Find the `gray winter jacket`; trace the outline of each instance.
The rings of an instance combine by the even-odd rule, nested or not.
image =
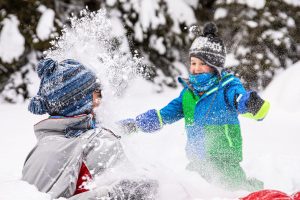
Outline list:
[[[103,128],[99,128],[89,129],[89,125],[91,121],[91,115],[83,115],[78,117],[66,118],[51,118],[41,121],[33,127],[38,141],[36,145],[27,157],[23,168],[22,179],[36,186],[39,191],[49,193],[53,198],[64,197],[68,198],[72,196],[75,190],[79,172],[82,162],[84,162],[93,177],[100,175],[105,172],[106,169],[114,166],[125,159],[125,155],[118,139],[111,131]],[[74,131],[81,134],[76,137],[65,137]]]

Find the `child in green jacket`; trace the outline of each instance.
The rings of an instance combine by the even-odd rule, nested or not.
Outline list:
[[[240,165],[242,158],[242,139],[238,115],[241,114],[259,121],[265,117],[269,109],[270,104],[266,101],[260,98],[256,92],[252,91],[246,91],[239,79],[233,75],[228,73],[224,70],[224,66],[226,54],[226,49],[221,39],[216,36],[217,28],[214,23],[209,23],[204,28],[203,35],[195,39],[189,51],[190,61],[190,74],[188,79],[179,78],[179,82],[183,85],[183,89],[178,97],[174,99],[167,105],[159,110],[152,109],[138,116],[134,119],[123,120],[121,123],[124,130],[131,132],[136,130],[140,130],[146,132],[152,132],[160,129],[166,124],[170,124],[184,118],[187,135],[186,153],[190,162],[186,169],[197,171],[207,181],[223,187],[230,190],[245,190],[252,191],[263,189],[263,182],[255,179],[247,179],[244,171]]]

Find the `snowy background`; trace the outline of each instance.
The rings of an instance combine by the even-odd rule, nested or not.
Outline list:
[[[182,88],[172,88],[172,83],[179,76],[187,77],[187,69],[184,62],[176,59],[168,70],[171,74],[166,73],[165,69],[155,65],[157,74],[151,82],[145,80],[151,73],[151,68],[145,67],[145,63],[151,63],[151,53],[141,58],[130,52],[131,44],[125,36],[127,33],[120,16],[121,12],[111,9],[108,18],[104,11],[92,14],[85,11],[81,11],[82,18],[73,17],[70,21],[70,27],[64,27],[60,35],[55,33],[57,21],[53,10],[43,5],[37,5],[37,10],[40,14],[37,21],[33,43],[38,44],[44,41],[47,45],[52,38],[59,37],[51,43],[52,49],[44,48],[45,54],[59,60],[67,58],[75,58],[96,72],[104,86],[104,96],[99,116],[107,128],[113,126],[113,122],[122,119],[135,116],[152,108],[160,109],[179,94]],[[244,146],[244,160],[241,164],[249,177],[254,177],[264,181],[266,189],[276,189],[291,194],[300,190],[300,148],[298,144],[300,128],[300,91],[299,87],[300,63],[288,58],[285,62],[287,69],[277,68],[273,70],[262,71],[259,75],[270,74],[275,77],[265,89],[260,91],[260,95],[271,102],[271,109],[266,119],[262,123],[240,117]],[[50,199],[49,195],[37,191],[35,187],[20,180],[23,163],[30,150],[34,147],[36,140],[33,131],[33,125],[48,116],[35,116],[27,111],[28,98],[37,93],[39,80],[33,69],[40,54],[29,50],[25,43],[25,38],[17,27],[24,26],[15,15],[9,14],[1,21],[0,46],[0,60],[5,63],[13,63],[24,56],[25,52],[28,62],[8,77],[8,81],[1,93],[0,116],[0,156],[1,160],[0,173],[0,200],[43,200]],[[184,121],[167,126],[162,130],[152,134],[137,133],[130,135],[123,135],[121,140],[125,151],[130,160],[138,169],[146,175],[159,181],[160,187],[159,195],[161,200],[205,199],[235,199],[247,195],[247,191],[228,192],[209,184],[196,173],[184,170],[187,162],[184,150],[186,139],[184,128]],[[167,57],[169,51],[175,52],[177,59],[181,55],[176,46],[168,45],[184,40],[174,39],[173,35],[169,35],[158,37],[156,33],[147,35],[146,31],[150,28],[156,29],[167,22],[163,11],[157,1],[139,0],[122,5],[131,7],[140,14],[139,19],[133,26],[135,33],[135,41],[147,40],[151,48],[156,50],[158,57]],[[180,24],[184,22],[186,26],[191,25],[197,20],[190,10],[197,7],[197,0],[177,0],[175,4],[168,0],[167,5],[173,9],[168,9],[168,14],[173,17],[174,23],[171,29],[177,36],[181,34]],[[237,59],[240,52],[244,56],[252,54],[251,49],[241,45],[227,56],[226,66],[232,66],[241,65],[242,61]],[[264,31],[264,36],[280,46],[282,41],[289,43],[287,29],[281,29],[277,31]],[[264,9],[266,1],[252,1],[240,0],[239,3],[253,9]],[[213,16],[215,20],[221,20],[230,15],[227,9],[218,8]],[[281,65],[281,59],[268,50],[269,61],[273,66]],[[294,27],[299,23],[292,18],[295,17],[282,15],[286,22],[287,27]],[[300,0],[285,0],[289,5],[300,6]],[[254,28],[259,24],[255,21],[247,20],[247,27]],[[257,86],[263,83],[259,81],[246,82],[248,85]],[[0,74],[11,69],[0,64]],[[117,1],[110,0],[105,3],[113,6]],[[259,60],[263,58],[263,54],[253,54]],[[116,37],[118,42],[118,48],[114,48]],[[171,37],[175,40],[166,41],[163,39]],[[1,17],[6,12],[1,9]],[[18,87],[26,85],[27,94],[23,87]],[[270,20],[273,16],[266,15]],[[239,71],[243,78],[243,72]],[[233,3],[228,0],[227,4]]]
[[[266,189],[276,189],[291,194],[300,190],[300,157],[299,136],[300,125],[299,121],[300,115],[299,99],[300,93],[293,87],[299,84],[300,61],[276,77],[270,85],[261,95],[270,101],[272,106],[270,112],[265,120],[261,122],[256,122],[249,119],[241,118],[242,133],[244,141],[244,160],[242,164],[248,176],[255,177],[264,181]],[[167,126],[162,130],[153,134],[137,133],[127,136],[123,136],[121,141],[129,158],[138,168],[147,169],[147,173],[159,180],[161,187],[161,199],[236,199],[247,194],[247,191],[227,192],[210,185],[197,174],[184,170],[187,163],[184,151],[184,147],[186,139],[183,120],[173,125]],[[43,200],[50,199],[48,195],[38,192],[35,187],[20,180],[23,162],[28,153],[35,144],[36,140],[33,131],[33,124],[47,116],[36,116],[29,113],[26,108],[27,104],[11,105],[2,104],[0,108],[1,112],[1,125],[0,156],[2,160],[0,170],[0,200],[35,199]],[[116,102],[113,112],[119,112],[120,117],[134,116],[150,108],[160,108],[179,94],[180,89],[168,89],[165,93],[157,94],[153,85],[138,77],[130,85],[125,95]],[[104,106],[106,101],[104,97]]]

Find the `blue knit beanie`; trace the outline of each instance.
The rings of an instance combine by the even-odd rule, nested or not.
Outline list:
[[[100,89],[100,85],[95,74],[80,63],[72,59],[65,60],[59,63],[49,58],[40,61],[37,67],[37,71],[38,75],[41,80],[40,86],[37,95],[32,98],[28,107],[28,110],[33,113],[41,115],[47,113],[52,116],[56,115],[63,116],[75,116],[75,115],[91,113],[92,109],[92,94],[96,89]]]

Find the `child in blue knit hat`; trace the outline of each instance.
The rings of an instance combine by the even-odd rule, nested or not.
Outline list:
[[[36,96],[32,98],[28,107],[31,112],[35,114],[44,114],[48,113],[50,117],[34,125],[34,129],[37,139],[37,143],[26,159],[22,173],[22,180],[26,181],[36,186],[39,191],[49,193],[53,199],[61,197],[68,198],[75,200],[86,199],[116,199],[129,193],[133,192],[133,196],[139,196],[135,199],[142,199],[148,196],[155,196],[156,192],[156,187],[155,183],[143,181],[117,180],[107,180],[113,185],[103,186],[92,188],[88,185],[98,176],[104,174],[107,170],[125,162],[126,158],[118,137],[113,132],[108,129],[96,124],[95,116],[93,109],[99,106],[101,102],[101,88],[96,76],[93,72],[77,61],[69,59],[59,63],[49,58],[39,61],[37,70],[38,75],[41,80],[39,90]]]
[[[152,132],[161,129],[164,125],[173,123],[184,118],[187,135],[186,153],[190,162],[186,169],[196,171],[205,179],[209,182],[230,190],[239,190],[239,189],[252,191],[262,189],[264,184],[260,181],[255,179],[247,179],[244,171],[240,165],[242,158],[242,139],[238,115],[243,115],[259,121],[265,117],[269,109],[269,103],[259,97],[257,93],[253,91],[246,91],[238,78],[224,70],[224,66],[226,54],[226,49],[221,39],[216,35],[217,31],[217,27],[212,22],[204,26],[203,35],[195,39],[189,51],[190,59],[190,74],[188,79],[179,78],[179,82],[183,85],[183,89],[178,97],[174,99],[167,105],[159,110],[153,109],[139,115],[134,119],[128,119],[120,122],[121,126],[125,132],[131,132],[139,130],[146,132]]]
[[[101,91],[99,83],[94,73],[75,60],[65,60],[58,64],[57,62],[49,58],[39,62],[37,69],[38,76],[41,80],[40,87],[37,95],[32,98],[28,107],[30,112],[41,115],[47,113],[51,116],[73,116],[83,114],[88,114],[92,112],[93,92],[97,91]]]

